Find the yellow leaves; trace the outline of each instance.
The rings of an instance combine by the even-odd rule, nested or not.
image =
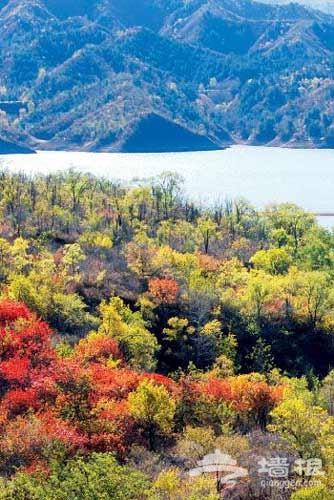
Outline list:
[[[172,220],[165,220],[160,222],[157,232],[157,240],[161,246],[168,245],[179,251],[191,253],[198,249],[201,243],[201,236],[193,224],[184,220],[170,221]]]
[[[11,247],[9,243],[4,238],[0,238],[0,266],[3,266],[5,263],[8,267],[8,258],[10,257],[11,253]]]
[[[176,409],[176,404],[165,387],[161,385],[156,385],[149,380],[143,380],[138,387],[136,391],[130,393],[128,397],[129,409],[130,414],[140,423],[145,426],[155,425],[159,431],[165,434],[169,434],[172,432],[174,423],[174,417]]]
[[[316,488],[309,488],[298,491],[291,497],[295,500],[334,500],[334,421],[334,417],[329,417],[319,424],[317,437],[318,444],[323,462],[323,467],[325,470],[325,475],[318,477],[324,484]]]
[[[128,333],[128,327],[123,320],[122,315],[123,308],[125,307],[123,301],[118,297],[113,297],[109,303],[103,301],[100,306],[99,309],[102,316],[102,322],[99,328],[99,332],[116,338],[116,339]]]
[[[329,466],[334,467],[334,417],[329,417],[324,424],[320,430],[319,441],[325,462]],[[334,476],[333,479],[334,481]]]
[[[108,272],[104,269],[105,270],[100,271],[97,275],[95,279],[96,286],[98,287],[98,288],[102,286],[106,277],[107,273]]]
[[[231,434],[223,434],[216,439],[215,448],[217,449],[224,450],[225,453],[231,455],[235,459],[239,461],[240,459],[243,460],[247,454],[250,448],[250,443],[247,437],[243,435],[233,433]]]
[[[75,353],[80,362],[91,361],[99,362],[101,364],[105,364],[111,368],[116,368],[121,362],[121,355],[116,341],[99,332],[92,331],[83,339],[81,339],[75,348]]]
[[[189,320],[176,317],[173,317],[168,320],[168,324],[169,328],[165,328],[163,331],[164,335],[166,335],[169,340],[187,341],[195,332],[194,328],[189,326]]]
[[[322,271],[311,271],[307,272],[300,270],[295,266],[291,266],[285,275],[277,275],[257,262],[267,258],[268,250],[263,258],[263,252],[258,252],[253,258],[261,269],[252,270],[248,272],[236,261],[229,261],[223,264],[215,286],[222,289],[221,298],[223,305],[233,308],[238,308],[243,312],[259,318],[263,315],[288,315],[300,321],[307,322],[315,330],[321,327],[331,328],[334,323],[333,307],[334,303],[333,280],[329,273]]]
[[[104,301],[100,306],[100,312],[102,316],[102,321],[98,331],[104,335],[110,336],[118,340],[129,363],[136,368],[143,369],[150,371],[154,369],[156,364],[155,355],[159,347],[156,337],[147,330],[145,321],[139,312],[133,313],[128,306],[125,305],[121,298],[117,297],[112,297],[108,303]]]
[[[150,187],[143,186],[139,186],[141,187],[136,187],[127,192],[124,197],[121,204],[122,207],[127,214],[132,224],[139,223],[147,216],[150,208],[153,204],[153,199]]]
[[[106,365],[109,369],[113,369],[117,368],[120,364],[120,360],[116,360],[111,357],[107,360]]]
[[[160,246],[152,258],[151,267],[161,275],[173,278],[179,282],[194,290],[202,290],[206,288],[212,288],[215,284],[219,271],[221,263],[212,257],[197,253],[182,253],[172,249],[168,246]]]
[[[157,250],[155,246],[154,240],[148,237],[145,232],[139,232],[126,247],[125,253],[129,269],[143,279],[149,278],[154,272],[156,268],[156,264],[153,260]]]
[[[334,370],[331,370],[322,382],[319,395],[321,406],[327,409],[327,410],[331,416],[334,416]]]
[[[221,355],[217,358],[216,358],[215,362],[211,371],[207,372],[206,376],[209,378],[213,377],[216,378],[227,378],[233,376],[235,373],[235,361],[229,357],[225,355]]]
[[[170,470],[160,472],[154,484],[154,489],[160,498],[168,498],[166,499],[171,500],[178,497],[180,486],[180,472],[176,469],[168,469]]]
[[[153,490],[157,496],[154,497],[154,500],[179,500],[183,499],[196,500],[218,500],[220,496],[217,492],[215,478],[208,476],[202,476],[195,478],[182,477],[181,472],[177,469],[171,469],[160,472],[153,486]]]
[[[43,303],[47,302],[50,294],[49,290],[45,286],[37,288],[32,278],[33,276],[28,277],[23,275],[13,275],[11,282],[6,292],[6,296],[10,298],[24,303],[31,309],[38,312],[40,314],[42,313],[42,309]]]
[[[211,241],[216,239],[218,235],[217,234],[218,225],[208,216],[203,216],[198,218],[197,222],[197,226],[199,231],[202,236],[203,242],[203,249],[206,254],[208,253],[210,247]]]
[[[250,260],[254,264],[255,268],[264,270],[270,274],[274,275],[285,274],[288,270],[292,262],[292,258],[285,249],[278,248],[266,250],[257,251]]]
[[[309,404],[302,399],[286,399],[276,408],[270,413],[274,423],[268,426],[268,430],[280,433],[304,459],[313,458],[326,458],[323,454],[324,449],[320,438],[318,437],[322,435],[327,436],[330,419],[326,411],[319,407]]]
[[[297,378],[281,377],[279,382],[284,385],[283,398],[284,401],[295,399],[301,400],[305,402],[306,404],[311,405],[314,401],[314,396],[308,388],[308,383],[306,377]]]
[[[192,273],[198,266],[198,262],[197,258],[194,254],[186,253],[181,253],[174,250],[167,246],[164,246],[159,248],[153,260],[153,265],[156,270],[159,270],[163,274],[167,276],[173,277],[177,280],[188,284]]]
[[[11,254],[14,268],[15,272],[22,272],[24,268],[28,266],[31,262],[31,256],[28,255],[29,241],[20,237],[15,239],[11,247]]]
[[[304,488],[292,494],[291,500],[334,500],[334,493],[331,491],[326,489],[326,485],[321,485],[323,486],[319,486]]]
[[[212,337],[216,339],[218,339],[222,334],[222,325],[220,321],[216,320],[212,320],[204,325],[201,329],[200,334],[204,336]]]
[[[230,288],[234,288],[245,285],[248,280],[248,272],[239,260],[235,258],[229,260],[224,262],[221,267],[221,271],[218,278],[217,282],[217,286],[226,289]]]
[[[79,272],[79,263],[85,259],[85,255],[79,243],[75,243],[73,244],[69,244],[64,246],[64,252],[63,256],[62,263],[67,273],[73,276]]]
[[[258,271],[250,274],[246,289],[244,294],[246,310],[250,313],[254,313],[257,319],[259,319],[264,309],[265,303],[270,300],[273,296],[273,289],[270,280],[268,280],[267,275],[262,271]]]
[[[92,249],[96,247],[106,250],[110,250],[113,246],[113,242],[112,237],[108,234],[102,233],[97,231],[95,232],[87,232],[80,236],[78,243],[82,245],[85,245]]]

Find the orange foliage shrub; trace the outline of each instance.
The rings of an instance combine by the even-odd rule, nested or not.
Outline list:
[[[217,378],[197,379],[185,376],[178,382],[160,374],[139,372],[127,367],[121,354],[116,340],[103,335],[93,333],[78,343],[66,358],[60,358],[51,345],[52,333],[47,324],[39,320],[23,305],[7,300],[0,303],[0,431],[2,466],[3,474],[11,474],[17,467],[24,470],[33,470],[45,463],[48,453],[61,444],[68,456],[78,451],[85,453],[93,451],[112,452],[123,458],[131,445],[135,442],[142,444],[142,437],[128,408],[128,395],[135,391],[143,380],[149,379],[156,385],[163,385],[177,405],[176,424],[182,428],[191,422],[197,410],[197,424],[201,426],[201,417],[215,409],[222,402],[238,413],[238,418],[260,425],[264,423],[270,411],[279,401],[282,395],[282,389],[268,384],[258,376],[244,375],[222,379]],[[176,281],[156,279],[150,281],[150,293],[161,303],[173,303],[178,292]]]
[[[115,339],[106,336],[101,334],[97,334],[91,338],[83,339],[77,344],[74,350],[75,356],[79,361],[94,362],[99,362],[101,363],[110,359],[124,361],[123,356],[119,348],[118,343]]]
[[[158,304],[172,304],[176,302],[178,291],[178,286],[175,280],[171,279],[166,279],[154,278],[149,281],[149,293]]]

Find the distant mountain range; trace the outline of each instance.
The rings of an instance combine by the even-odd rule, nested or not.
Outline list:
[[[220,148],[233,143],[289,146],[294,147],[334,147],[334,16],[295,3],[283,5],[255,2],[248,0],[75,0],[0,0],[0,152],[12,152],[14,143],[26,149],[56,149],[98,151],[158,151]],[[318,0],[302,0],[316,5]]]
[[[321,10],[327,13],[334,14],[334,1],[332,0],[295,0],[295,3],[298,3],[305,6],[315,9]],[[264,3],[285,5],[291,3],[291,0],[262,0]]]

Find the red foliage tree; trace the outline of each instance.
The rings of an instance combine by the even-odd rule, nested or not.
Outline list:
[[[136,389],[140,380],[140,375],[133,371],[125,368],[123,369],[113,369],[97,364],[92,364],[91,369],[93,384],[93,392],[92,396],[95,402],[101,400],[99,399],[108,398],[115,400],[122,400],[127,398],[128,394]]]
[[[45,461],[52,448],[57,446],[57,444],[62,444],[69,454],[73,455],[80,450],[84,449],[86,439],[71,425],[57,418],[50,412],[45,412],[38,415],[29,414],[18,417],[8,422],[5,429],[0,433],[1,441],[1,467],[6,474],[12,472],[15,467],[28,467],[34,464]]]
[[[222,401],[228,402],[232,400],[232,393],[230,384],[228,380],[223,379],[211,378],[207,382],[198,384],[198,388],[199,392],[207,395],[212,398],[217,402]]]
[[[7,417],[10,418],[26,412],[31,409],[35,410],[39,410],[42,406],[42,404],[38,397],[37,390],[31,387],[30,388],[24,389],[18,388],[7,392],[3,399],[1,403],[2,408],[8,410]]]
[[[176,302],[178,291],[178,286],[175,280],[171,279],[166,279],[154,278],[149,281],[149,293],[158,304],[172,304]]]
[[[27,358],[22,358],[16,355],[15,356],[6,361],[0,362],[0,376],[8,382],[12,387],[17,386],[27,385],[30,379],[31,375],[31,369],[30,360]]]
[[[118,343],[115,339],[106,336],[102,334],[101,335],[97,335],[91,338],[83,339],[75,346],[74,352],[76,359],[81,362],[98,362],[102,363],[107,361],[111,358],[113,360],[125,361],[119,348]]]
[[[141,437],[128,408],[128,397],[145,378],[165,387],[177,404],[176,422],[179,428],[194,423],[200,426],[207,415],[209,420],[216,407],[223,401],[238,413],[238,418],[251,425],[265,425],[268,414],[281,398],[282,388],[272,386],[257,376],[245,375],[223,379],[213,377],[205,379],[193,379],[189,376],[182,377],[178,383],[163,375],[137,372],[127,367],[115,340],[98,334],[89,336],[78,343],[68,357],[63,359],[57,355],[51,344],[52,332],[46,323],[37,319],[24,305],[7,300],[0,303],[0,432],[2,465],[4,474],[9,474],[17,467],[30,470],[45,464],[52,451],[60,444],[69,456],[79,450],[88,453],[92,451],[114,452],[122,459],[133,441],[141,443]],[[176,281],[155,279],[150,282],[151,293],[159,303],[170,304],[176,299],[177,287]],[[110,359],[119,363],[109,363]]]
[[[141,380],[145,379],[149,379],[157,385],[162,385],[168,390],[171,395],[176,396],[179,392],[177,384],[170,378],[156,373],[145,373],[141,375]]]
[[[9,299],[6,299],[0,302],[0,326],[3,327],[14,323],[18,320],[32,320],[34,316],[24,304],[13,301]]]

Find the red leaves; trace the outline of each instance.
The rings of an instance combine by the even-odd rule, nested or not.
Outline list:
[[[198,395],[206,395],[218,402],[223,401],[230,404],[232,408],[238,412],[248,412],[264,410],[270,411],[279,401],[282,396],[282,391],[280,387],[270,385],[264,381],[258,380],[252,380],[251,375],[239,375],[241,376],[232,377],[225,379],[221,379],[211,378],[206,381],[198,382],[194,384]]]
[[[214,378],[198,380],[184,377],[178,383],[167,377],[158,374],[140,373],[126,367],[116,340],[97,333],[91,334],[85,339],[80,341],[68,358],[60,359],[51,346],[51,330],[44,322],[40,321],[23,305],[8,301],[0,302],[0,379],[2,383],[0,397],[0,435],[3,461],[6,473],[11,473],[17,465],[30,470],[45,462],[46,456],[57,444],[62,443],[67,453],[98,451],[112,451],[122,458],[135,439],[140,439],[128,407],[128,395],[135,390],[143,380],[148,379],[166,388],[171,398],[178,402],[182,423],[192,418],[197,401],[207,402],[210,409],[224,401],[241,416],[256,422],[263,422],[271,408],[281,399],[280,387],[272,387],[257,375],[244,375],[222,379]],[[173,303],[177,294],[176,281],[155,279],[150,281],[150,291],[161,304]]]
[[[162,385],[168,390],[171,395],[175,396],[179,392],[177,384],[170,378],[159,374],[153,373],[146,373],[142,375],[141,380],[146,379],[148,379],[158,385]]]
[[[213,257],[209,255],[201,253],[198,253],[197,255],[200,268],[201,268],[203,273],[207,275],[211,273],[217,272],[221,265],[221,261],[220,261]]]
[[[24,304],[15,302],[9,299],[6,299],[0,302],[0,325],[5,326],[11,323],[13,323],[19,319],[32,320],[34,316]]]
[[[85,444],[86,444],[87,440],[73,425],[55,417],[52,412],[46,412],[38,416],[41,424],[41,429],[42,435],[44,435],[50,439],[59,441],[65,445],[72,453],[76,452],[81,449],[83,449]]]
[[[35,410],[39,410],[42,405],[37,396],[37,390],[34,388],[20,389],[14,389],[8,392],[3,399],[2,402],[3,407],[6,408],[9,412],[10,417],[12,417],[26,412],[31,409]]]
[[[53,365],[51,374],[58,386],[64,389],[70,391],[79,384],[89,383],[91,377],[89,367],[84,366],[75,359],[70,358],[68,359],[58,359]]]
[[[0,323],[2,327],[0,330],[0,377],[7,382],[8,389],[27,389],[31,384],[33,380],[37,380],[41,372],[50,365],[55,358],[55,354],[51,348],[51,330],[47,324],[39,320],[22,304],[8,300],[0,302]],[[17,411],[18,406],[14,405],[13,412]]]
[[[45,322],[37,320],[33,320],[17,331],[13,331],[12,336],[18,352],[23,356],[26,356],[30,358],[33,364],[43,363],[44,364],[49,362],[54,356],[51,346],[50,340],[52,332],[48,325]]]
[[[119,348],[118,343],[115,339],[106,336],[101,334],[97,334],[86,339],[81,340],[77,345],[74,350],[76,358],[80,361],[93,362],[102,362],[107,361],[111,358],[113,360],[123,360],[123,357]]]
[[[198,388],[205,394],[217,401],[221,401],[222,400],[227,402],[232,400],[232,393],[230,385],[227,379],[210,379],[208,382],[201,386],[201,383]]]
[[[21,358],[17,355],[7,361],[0,362],[0,376],[8,381],[12,385],[18,385],[16,384],[24,385],[28,382],[30,375],[30,360],[27,358]]]
[[[96,401],[102,398],[108,398],[116,400],[119,400],[127,398],[128,394],[136,389],[140,380],[140,375],[132,370],[126,369],[113,369],[97,364],[93,364],[91,367],[91,371],[94,389],[93,392],[93,397]]]
[[[277,387],[271,386],[265,382],[260,380],[252,380],[251,376],[241,375],[242,376],[230,378],[230,382],[232,391],[232,397],[234,408],[238,411],[246,411],[266,409],[270,411],[280,399],[280,392]]]
[[[0,370],[3,363],[13,359],[19,360],[19,358],[28,360],[32,368],[41,365],[48,365],[54,357],[54,353],[51,348],[51,330],[45,322],[37,320],[35,316],[29,312],[27,308],[23,305],[6,300],[0,303],[0,322],[5,328],[0,329]]]
[[[22,305],[8,301],[0,304],[1,317],[3,326],[0,330],[0,376],[3,380],[3,393],[0,405],[0,438],[4,444],[3,449],[4,462],[8,472],[18,463],[24,468],[33,469],[45,460],[45,453],[53,447],[54,443],[61,442],[69,454],[78,450],[87,451],[112,451],[123,457],[134,436],[134,423],[128,409],[127,400],[129,393],[135,390],[143,378],[147,377],[164,386],[173,394],[177,385],[166,377],[154,374],[141,374],[124,367],[124,363],[116,340],[99,334],[91,334],[77,345],[69,358],[60,359],[51,347],[51,330],[44,322],[40,321]],[[115,368],[117,361],[121,365]]]
[[[55,418],[53,414],[49,412],[45,412],[38,415],[29,414],[25,416],[19,416],[7,423],[5,430],[1,436],[1,448],[2,460],[1,465],[9,472],[19,464],[23,467],[28,467],[44,460],[49,455],[50,451],[58,443],[62,443],[69,454],[73,455],[84,448],[86,441],[85,437],[78,432],[73,426],[59,419]]]
[[[93,434],[90,438],[88,446],[90,451],[99,452],[103,453],[108,452],[117,453],[118,457],[124,458],[126,450],[126,448],[122,442],[121,437],[115,433],[108,433],[106,432],[104,433]]]
[[[178,286],[175,280],[171,279],[166,279],[154,278],[149,281],[149,292],[153,299],[160,304],[172,304],[176,302],[178,291]]]

